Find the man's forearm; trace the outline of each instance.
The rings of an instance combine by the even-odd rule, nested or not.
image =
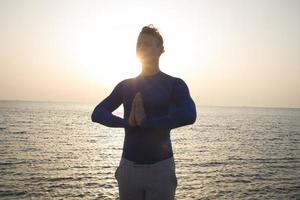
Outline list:
[[[128,121],[125,119],[124,119],[112,114],[112,113],[108,111],[104,108],[98,107],[96,107],[92,114],[91,118],[93,122],[99,123],[108,127],[121,127],[125,128],[128,127]]]
[[[193,109],[192,109],[188,111],[180,111],[174,112],[171,114],[164,116],[152,118],[146,119],[148,118],[144,118],[141,123],[140,126],[142,128],[148,128],[161,129],[159,128],[166,129],[172,129],[187,125],[192,124],[195,122],[196,118],[196,111]]]

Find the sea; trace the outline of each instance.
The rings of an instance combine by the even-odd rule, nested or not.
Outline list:
[[[255,199],[274,200],[300,199],[300,108],[225,107],[197,106],[197,119],[194,124],[173,129],[170,134],[173,148],[178,184],[176,192],[176,200],[182,200],[197,199],[201,200],[234,199],[251,200]],[[124,128],[110,128],[91,121],[91,114],[96,105],[80,103],[58,102],[8,101],[0,101],[0,199],[98,199],[105,200],[118,199],[118,186],[114,174],[121,158],[124,136]],[[123,109],[117,109],[114,114],[122,117]]]

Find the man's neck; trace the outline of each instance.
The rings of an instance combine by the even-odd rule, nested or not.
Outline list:
[[[144,76],[150,76],[155,74],[159,72],[160,72],[159,63],[158,61],[154,62],[144,63],[142,65],[142,71],[141,75]]]

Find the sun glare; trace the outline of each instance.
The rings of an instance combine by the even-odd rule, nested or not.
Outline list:
[[[115,53],[111,52],[101,53],[101,56],[92,56],[86,52],[82,52],[79,59],[85,71],[85,75],[92,81],[100,83],[104,85],[113,85],[119,82],[124,79],[135,76],[139,73],[140,69],[140,65],[137,59],[130,52],[126,51],[122,53]]]
[[[109,24],[104,31],[103,26],[95,27],[93,23],[85,23],[78,32],[70,32],[70,28],[64,27],[66,33],[68,33],[64,38],[63,43],[66,44],[65,55],[71,62],[72,69],[84,79],[94,83],[110,87],[125,79],[137,76],[141,71],[141,65],[136,56],[136,43],[139,31],[142,26],[148,23],[142,23],[137,23],[131,26],[121,27],[115,27]],[[178,40],[178,35],[173,33],[172,27],[167,26],[163,26],[158,23],[156,25],[159,29],[164,39],[166,52],[161,56],[160,63],[160,68],[162,71],[174,76],[180,76],[188,73],[188,68],[191,68],[194,64],[190,58],[191,53],[186,53],[186,48],[190,51],[194,48],[187,46],[186,40],[182,41]],[[162,20],[161,24],[164,24]]]
[[[132,35],[126,41],[117,31],[105,32],[99,29],[93,29],[89,27],[85,27],[82,31],[71,36],[68,40],[66,52],[70,55],[68,56],[72,63],[76,68],[77,73],[82,77],[97,84],[105,85],[110,87],[123,80],[138,75],[141,69],[140,64],[135,54],[135,45],[136,41],[135,37],[138,33],[131,31],[127,31],[125,35]],[[83,31],[88,30],[90,31]]]

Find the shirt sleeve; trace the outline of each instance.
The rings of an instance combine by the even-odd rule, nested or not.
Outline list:
[[[180,127],[186,125],[192,124],[196,121],[196,117],[197,117],[195,104],[190,95],[188,87],[185,82],[181,79],[177,78],[174,84],[173,91],[172,89],[172,94],[171,103],[168,115],[164,116],[151,118],[147,118],[143,119],[140,125],[141,128],[168,129],[172,129]]]
[[[96,106],[91,116],[91,120],[94,122],[99,123],[108,127],[121,127],[125,128],[129,126],[127,120],[125,120],[111,113],[115,110],[123,103],[123,87],[124,81],[123,81],[116,85],[115,87],[109,96],[107,97],[101,102]]]

